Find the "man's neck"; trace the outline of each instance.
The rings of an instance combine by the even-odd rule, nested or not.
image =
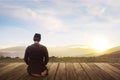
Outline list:
[[[39,44],[39,42],[37,41],[35,41],[33,42]]]

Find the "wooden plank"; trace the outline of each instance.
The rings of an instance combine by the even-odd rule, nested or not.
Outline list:
[[[80,63],[84,69],[86,73],[87,73],[91,80],[104,80],[98,76],[95,72],[95,70],[93,70],[89,67],[91,66],[89,66],[85,63]]]
[[[84,70],[79,63],[73,63],[77,77],[77,80],[90,80],[90,79],[87,75]]]
[[[117,68],[107,63],[103,63],[101,64],[107,67],[113,71],[119,74],[120,76],[120,70]]]
[[[117,74],[106,66],[102,65],[102,63],[95,63],[96,65],[106,72],[114,78],[116,79],[114,80],[120,80],[120,75]]]
[[[116,67],[120,65],[119,63],[116,63],[113,65],[117,64],[117,66],[112,66],[113,64],[112,62],[112,65],[107,63],[48,63],[47,68],[48,66],[49,71],[49,75],[48,76],[44,78],[40,78],[40,77],[38,78],[29,76],[26,70],[27,66],[23,63],[15,63],[1,64],[0,62],[1,67],[0,68],[0,80],[120,80],[120,69],[119,69]]]
[[[0,71],[6,70],[7,68],[13,66],[11,65],[15,65],[12,63],[7,64],[9,65],[5,65],[0,68]],[[0,74],[1,74],[1,73],[0,72]]]
[[[13,70],[15,68],[23,64],[24,63],[18,63],[20,64],[16,63],[11,63],[6,66],[2,68],[0,68],[1,73],[0,71],[0,77],[3,77],[1,76],[8,72]]]
[[[0,63],[0,68],[2,68],[8,65],[10,63]]]
[[[112,77],[107,73],[100,68],[96,65],[93,63],[87,63],[91,69],[95,72],[96,75],[104,80],[114,80],[114,78]]]
[[[23,78],[23,73],[24,73],[26,69],[26,65],[24,63],[23,65],[19,67],[19,68],[14,71],[15,73],[13,75],[11,74],[13,76],[15,77],[8,79],[11,80],[17,80],[22,76]],[[17,76],[14,76],[15,75]]]
[[[120,63],[111,63],[109,64],[119,69],[120,71]]]
[[[66,63],[66,70],[67,76],[67,80],[77,80],[77,76],[75,72],[74,65],[73,67],[73,63]]]
[[[58,63],[52,63],[52,66],[51,64],[49,71],[49,75],[44,79],[47,80],[54,80],[57,72],[58,67]]]
[[[48,63],[47,65],[48,71],[50,68],[50,66],[54,63]]]
[[[23,63],[22,65],[20,65],[12,70],[3,75],[2,76],[0,79],[3,80],[18,80],[20,76],[21,76],[23,71],[24,71],[24,67],[25,67]],[[19,63],[18,62],[18,64],[19,64]]]
[[[55,80],[66,80],[66,74],[65,63],[59,63],[59,65],[58,70],[56,75]]]
[[[36,79],[40,80],[44,79],[39,77],[39,78],[29,76],[26,69],[27,69],[27,65],[25,65],[26,67],[24,72],[23,70],[23,73],[19,79],[16,80],[33,80]],[[48,71],[49,69],[52,64],[53,63],[48,63],[47,65]]]

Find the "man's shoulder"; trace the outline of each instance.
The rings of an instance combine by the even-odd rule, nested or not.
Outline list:
[[[25,48],[30,48],[34,45],[32,43],[31,45],[29,45]]]
[[[39,44],[41,47],[46,48],[46,46],[42,44]]]
[[[34,44],[32,44],[26,47],[29,48],[29,49],[34,47],[37,46],[38,46],[42,48],[46,49],[46,46],[42,44],[36,44],[38,45]]]

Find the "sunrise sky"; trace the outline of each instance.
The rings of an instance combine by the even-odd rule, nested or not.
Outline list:
[[[96,46],[98,41],[98,43],[104,39],[104,41],[100,43],[104,45],[104,43],[107,39],[107,46],[111,47],[118,46],[120,45],[120,0],[0,0],[0,48],[3,48],[13,46],[25,46],[31,44],[32,42],[33,35],[37,32],[42,34],[42,41],[41,43],[47,46],[59,46],[76,45],[82,47],[89,47],[94,46],[94,42]],[[93,40],[97,40],[97,42],[95,41]]]

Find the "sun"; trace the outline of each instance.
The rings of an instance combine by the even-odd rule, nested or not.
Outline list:
[[[92,44],[92,48],[93,48],[98,51],[101,52],[106,50],[109,49],[109,42],[106,38],[100,37],[95,37],[93,40]]]

